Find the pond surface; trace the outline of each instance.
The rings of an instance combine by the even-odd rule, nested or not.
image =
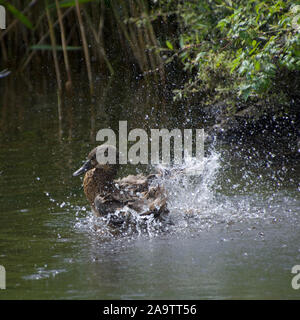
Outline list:
[[[80,80],[76,84],[76,95],[64,98],[59,122],[58,102],[53,83],[46,80],[30,84],[16,81],[12,75],[1,81],[0,92],[1,115],[0,158],[0,264],[6,268],[7,279],[6,290],[0,290],[0,299],[300,299],[300,291],[292,288],[292,267],[300,263],[300,230],[299,163],[294,159],[285,160],[279,149],[269,150],[261,146],[261,141],[254,141],[250,145],[218,143],[207,145],[204,172],[201,178],[182,177],[175,182],[165,181],[169,194],[170,221],[160,224],[150,221],[145,227],[116,236],[99,232],[95,226],[103,224],[102,220],[93,218],[82,190],[82,178],[75,178],[71,175],[82,163],[88,151],[96,145],[95,137],[98,130],[104,128],[118,129],[118,120],[128,120],[129,128],[205,128],[205,123],[197,122],[199,110],[193,105],[177,105],[177,112],[172,111],[169,100],[161,98],[155,87],[142,82],[98,80],[100,87],[95,100],[90,101],[83,95]],[[121,169],[119,176],[152,169],[127,165]]]

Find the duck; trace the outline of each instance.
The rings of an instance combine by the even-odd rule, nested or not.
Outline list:
[[[120,212],[125,215],[129,208],[141,216],[145,216],[153,214],[156,219],[169,213],[167,206],[167,196],[164,186],[160,183],[161,173],[159,172],[145,176],[144,174],[130,175],[122,178],[116,179],[119,167],[118,159],[119,155],[115,147],[111,145],[102,144],[96,147],[88,153],[87,159],[80,168],[73,173],[73,176],[79,176],[84,174],[83,185],[83,190],[88,201],[95,216],[101,217]],[[97,154],[111,154],[115,155],[115,164],[108,163],[102,164],[97,161]]]

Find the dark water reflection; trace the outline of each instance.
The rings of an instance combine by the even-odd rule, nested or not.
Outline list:
[[[91,101],[84,96],[81,80],[76,82],[76,95],[65,98],[61,108],[62,117],[60,122],[57,98],[52,83],[43,79],[30,85],[26,82],[16,81],[11,75],[1,83],[0,92],[1,113],[0,164],[0,264],[5,266],[7,273],[7,290],[0,290],[0,299],[112,299],[175,298],[183,299],[280,298],[300,298],[300,292],[291,288],[291,267],[300,263],[299,200],[299,165],[296,161],[276,162],[267,150],[259,150],[259,143],[250,147],[225,145],[215,147],[219,156],[220,170],[212,185],[213,198],[209,199],[210,210],[205,214],[218,212],[217,223],[202,228],[201,222],[176,232],[176,228],[169,232],[103,239],[93,231],[90,213],[78,179],[72,178],[72,172],[76,169],[95,142],[96,131],[103,128],[111,128],[117,131],[119,120],[128,120],[128,129],[141,128],[148,130],[152,128],[201,128],[206,125],[200,121],[201,109],[188,105],[178,104],[175,112],[170,101],[162,96],[158,87],[139,81],[98,79],[100,85],[95,100]],[[136,167],[130,165],[122,168],[120,175],[136,171]],[[182,201],[189,196],[183,192]]]

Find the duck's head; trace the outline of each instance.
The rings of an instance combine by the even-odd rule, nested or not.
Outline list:
[[[104,144],[94,148],[88,155],[87,159],[84,163],[78,170],[73,173],[73,176],[78,176],[87,172],[92,169],[97,169],[97,170],[112,176],[116,174],[118,169],[118,153],[115,147],[111,145],[106,145]]]

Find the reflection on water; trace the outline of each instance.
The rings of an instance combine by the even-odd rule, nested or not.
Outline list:
[[[178,104],[175,113],[171,101],[162,98],[158,89],[143,82],[102,80],[95,99],[91,101],[82,94],[81,81],[77,82],[78,91],[75,96],[65,97],[59,111],[56,94],[50,81],[43,80],[32,85],[7,77],[0,87],[1,114],[0,161],[0,264],[5,266],[7,273],[7,290],[0,290],[0,299],[117,299],[170,298],[188,299],[273,298],[299,298],[300,292],[291,288],[291,267],[300,263],[299,200],[299,165],[296,161],[284,160],[277,150],[261,149],[259,142],[247,145],[218,143],[207,145],[203,177],[181,175],[163,181],[169,193],[170,218],[163,222],[158,222],[151,218],[141,222],[133,215],[132,222],[137,226],[117,236],[105,231],[105,219],[97,219],[92,216],[78,179],[72,178],[72,173],[95,143],[95,136],[98,129],[111,128],[117,132],[119,120],[128,120],[128,129],[141,128],[147,131],[151,128],[205,128],[205,123],[198,122],[202,111],[193,106]],[[122,166],[119,175],[149,170],[146,166]]]

